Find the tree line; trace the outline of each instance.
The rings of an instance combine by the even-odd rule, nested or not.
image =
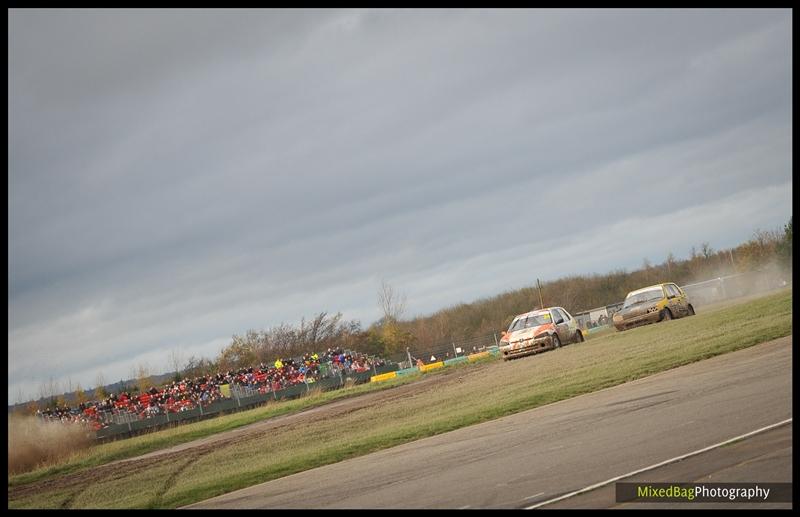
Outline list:
[[[433,346],[447,342],[460,342],[500,332],[506,329],[515,315],[539,307],[539,294],[535,284],[468,303],[462,303],[425,315],[404,320],[407,297],[384,280],[378,290],[377,303],[383,316],[365,329],[358,320],[345,320],[341,313],[331,314],[322,311],[308,320],[304,318],[296,325],[283,323],[277,326],[233,335],[229,344],[214,358],[190,356],[187,360],[176,350],[170,351],[168,362],[174,380],[272,363],[278,358],[297,357],[305,353],[340,348],[397,360],[403,359],[407,349],[415,356],[423,354]],[[562,306],[572,314],[622,301],[629,291],[645,286],[668,281],[684,285],[720,276],[775,267],[791,272],[792,262],[792,218],[781,229],[772,231],[758,230],[748,241],[730,249],[714,250],[707,241],[691,248],[687,259],[677,259],[672,252],[658,265],[644,259],[640,268],[633,271],[620,269],[603,274],[574,275],[542,283],[542,295],[545,306]],[[145,391],[156,382],[147,365],[137,365],[133,370],[129,388],[133,391]],[[79,385],[72,398],[80,402],[107,397],[107,389],[100,374],[94,391],[84,392]],[[40,389],[40,402],[49,405],[66,402],[51,380]]]

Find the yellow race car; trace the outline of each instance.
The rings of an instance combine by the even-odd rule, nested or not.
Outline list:
[[[695,311],[684,291],[674,283],[663,283],[632,291],[627,295],[622,308],[613,315],[612,321],[617,330],[621,331],[647,324],[694,315]]]

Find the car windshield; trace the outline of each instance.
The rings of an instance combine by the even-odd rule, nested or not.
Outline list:
[[[544,312],[542,313],[538,313],[521,317],[514,320],[509,328],[508,332],[512,332],[523,329],[537,326],[549,323],[551,323],[551,317],[549,312]]]
[[[656,301],[664,297],[663,289],[659,286],[651,289],[630,294],[626,298],[623,307],[630,307],[630,306],[646,302]]]

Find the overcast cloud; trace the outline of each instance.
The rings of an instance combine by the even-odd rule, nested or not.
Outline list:
[[[686,258],[691,246],[707,240],[716,249],[740,244],[757,229],[775,229],[791,216],[792,118],[792,23],[790,10],[676,11],[80,11],[11,9],[9,13],[8,88],[9,283],[8,398],[32,397],[50,376],[92,388],[98,371],[110,382],[129,377],[133,365],[147,362],[155,372],[166,371],[168,351],[179,346],[184,354],[214,356],[232,335],[330,311],[369,324],[379,316],[375,293],[383,278],[408,296],[408,317],[570,274],[600,273],[663,260],[669,251]]]

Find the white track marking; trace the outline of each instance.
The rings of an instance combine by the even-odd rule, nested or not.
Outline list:
[[[546,492],[542,492],[529,496],[523,499],[524,500],[528,500],[542,495]]]
[[[751,436],[792,422],[792,417],[785,420],[718,443],[674,458],[669,459],[653,465],[625,474],[610,479],[558,497],[535,504],[524,509],[533,509],[572,497],[601,487],[622,479],[666,465],[728,444]]]

